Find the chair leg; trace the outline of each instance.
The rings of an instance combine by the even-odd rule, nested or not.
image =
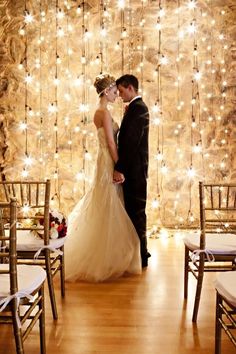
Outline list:
[[[188,295],[188,277],[189,271],[188,273],[189,261],[189,250],[186,245],[185,248],[185,254],[184,271],[184,298],[187,299]]]
[[[61,296],[64,297],[65,297],[65,266],[64,249],[64,245],[61,249],[61,250],[63,253],[60,257],[60,273],[61,289]]]
[[[54,286],[52,273],[51,264],[50,254],[50,250],[46,249],[45,252],[45,263],[47,275],[48,288],[49,292],[50,299],[53,316],[54,320],[58,319],[58,318],[55,295]]]
[[[13,298],[11,306],[12,318],[14,333],[15,343],[16,349],[16,353],[19,354],[24,354],[23,340],[22,335],[22,331],[20,327],[19,329],[19,324],[17,318],[17,314],[19,310],[17,308],[17,300]]]
[[[46,348],[45,331],[45,313],[44,296],[44,284],[41,289],[39,291],[39,295],[41,299],[39,303],[39,309],[41,310],[41,314],[39,320],[40,339],[40,353],[42,354],[46,354]]]
[[[195,297],[193,314],[192,318],[192,322],[197,322],[197,318],[200,301],[202,287],[204,271],[204,254],[200,254],[198,275],[197,280],[197,285]]]
[[[215,354],[221,354],[221,326],[220,321],[222,318],[222,309],[221,311],[222,300],[221,296],[220,296],[217,291],[216,300],[216,309],[215,326]]]

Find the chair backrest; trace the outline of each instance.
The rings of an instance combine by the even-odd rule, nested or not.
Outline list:
[[[230,233],[236,234],[236,184],[211,184],[207,183],[199,182],[199,190],[200,212],[200,225],[201,231],[200,248],[203,249],[205,248],[205,233],[223,234]]]
[[[17,227],[18,230],[32,230],[42,232],[45,246],[49,244],[49,215],[50,193],[50,179],[45,181],[0,181],[0,201],[9,203],[11,198],[16,198],[18,211],[17,220],[18,220]],[[37,221],[41,224],[39,225],[32,225],[32,220]]]
[[[16,241],[16,234],[17,212],[17,202],[15,198],[11,198],[9,203],[0,203],[0,221],[1,225],[0,232],[0,245],[1,249],[0,256],[0,260],[2,260],[4,264],[4,268],[0,267],[0,274],[9,274],[10,280],[10,293],[11,295],[16,293],[18,289],[17,278],[17,265],[16,267],[17,262]],[[4,228],[4,224],[3,224],[6,219],[8,220],[9,230],[8,236],[5,235]],[[9,243],[9,247],[5,247],[7,240]],[[5,258],[9,259],[7,263],[5,263]]]

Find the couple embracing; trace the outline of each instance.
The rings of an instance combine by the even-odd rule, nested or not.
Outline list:
[[[68,237],[65,245],[66,261],[66,279],[70,281],[81,280],[99,282],[116,278],[125,273],[140,274],[141,268],[147,267],[150,255],[147,250],[146,227],[146,215],[145,211],[147,191],[148,150],[149,117],[148,108],[138,94],[138,79],[132,75],[124,75],[117,80],[108,74],[97,76],[94,85],[99,96],[99,105],[94,115],[94,123],[97,129],[98,145],[99,143],[96,169],[94,179],[91,188],[77,204],[69,217]],[[128,104],[119,130],[118,124],[114,121],[108,108],[108,104],[114,102],[118,95],[118,92],[124,103]]]

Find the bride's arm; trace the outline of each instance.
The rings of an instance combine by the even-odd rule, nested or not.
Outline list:
[[[118,161],[118,155],[116,143],[115,144],[113,129],[112,124],[112,120],[110,115],[109,112],[105,111],[104,111],[103,121],[103,125],[107,142],[109,149],[110,154],[112,158],[115,163]]]

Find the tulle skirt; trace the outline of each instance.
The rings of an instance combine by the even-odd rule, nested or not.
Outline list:
[[[141,274],[140,240],[133,225],[124,207],[123,200],[122,189],[121,185],[115,185],[112,181],[112,174],[105,169],[101,169],[101,174],[97,173],[93,185],[89,191],[79,202],[69,216],[68,221],[68,234],[65,246],[66,280],[71,281],[82,280],[94,282],[99,282],[116,278],[125,273],[137,274]]]

